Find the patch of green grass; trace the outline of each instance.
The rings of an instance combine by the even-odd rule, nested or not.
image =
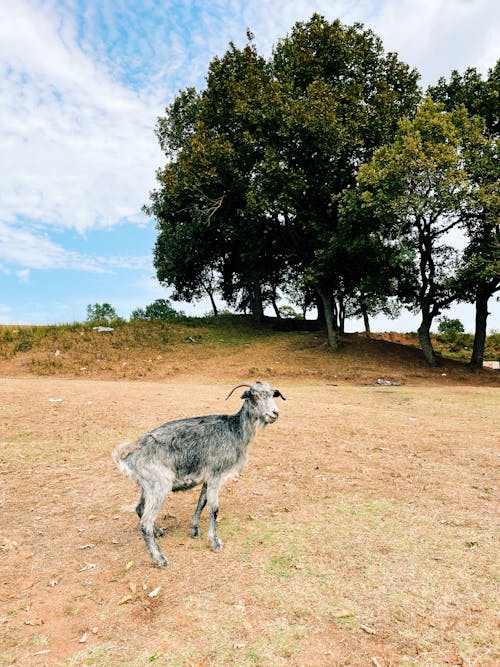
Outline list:
[[[48,646],[49,644],[50,639],[48,635],[44,635],[39,633],[35,633],[30,637],[29,641],[29,645],[32,646]]]
[[[53,375],[60,371],[63,367],[61,362],[52,358],[47,358],[43,359],[31,359],[30,365],[30,369],[33,374],[42,376],[49,375]]]
[[[108,667],[111,663],[115,666],[121,665],[132,664],[129,659],[120,660],[116,654],[114,645],[108,642],[101,644],[96,644],[88,647],[67,659],[62,663],[61,667],[79,667],[83,665],[95,667]],[[109,657],[113,656],[112,661]]]
[[[64,615],[70,617],[75,617],[79,615],[81,611],[79,608],[65,608],[63,612]]]
[[[294,624],[290,624],[287,619],[281,619],[270,624],[267,630],[267,638],[255,637],[249,640],[245,652],[245,657],[249,665],[263,665],[283,664],[283,659],[288,660],[299,652],[305,633],[305,629]]]
[[[304,562],[298,554],[298,550],[294,548],[286,550],[279,554],[273,556],[269,559],[268,568],[269,571],[279,577],[284,578],[288,578],[292,577],[294,573],[304,568]]]
[[[331,620],[335,625],[351,632],[357,631],[359,624],[355,613],[346,612],[344,615],[332,615]]]
[[[262,550],[270,547],[278,541],[279,537],[276,532],[265,527],[268,525],[254,519],[251,519],[252,523],[251,528],[244,538],[242,547],[244,556],[246,558],[250,558],[256,550]]]

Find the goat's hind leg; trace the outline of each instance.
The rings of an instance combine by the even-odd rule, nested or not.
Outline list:
[[[191,525],[191,536],[194,538],[199,537],[201,533],[199,526],[199,520],[202,512],[207,503],[207,485],[205,482],[202,487],[195,512],[192,518]]]
[[[142,495],[144,500],[140,522],[140,528],[148,550],[153,561],[160,566],[165,568],[168,564],[168,560],[161,550],[156,540],[155,529],[155,519],[165,498],[170,490],[170,486],[166,480],[149,481],[147,486],[142,486]]]
[[[144,511],[144,505],[145,501],[143,488],[141,486],[141,493],[140,498],[135,510],[140,520],[141,519]],[[154,528],[154,534],[156,538],[161,537],[165,535],[165,530],[161,528],[155,523]]]

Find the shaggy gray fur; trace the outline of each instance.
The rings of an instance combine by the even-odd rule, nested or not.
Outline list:
[[[222,550],[223,544],[216,532],[216,523],[218,512],[218,497],[220,489],[226,481],[238,475],[246,463],[248,448],[258,431],[278,418],[279,411],[273,399],[278,396],[285,400],[278,390],[273,390],[267,383],[256,382],[247,389],[241,397],[245,401],[236,415],[213,415],[168,422],[133,441],[124,442],[113,451],[113,458],[124,473],[136,481],[142,491],[136,510],[140,520],[140,528],[152,559],[158,566],[168,566],[168,560],[162,552],[155,537],[164,533],[154,523],[161,506],[169,492],[183,491],[202,484],[199,500],[191,522],[191,536],[196,537],[200,536],[199,520],[204,507],[208,504],[210,516],[208,538],[213,551]]]

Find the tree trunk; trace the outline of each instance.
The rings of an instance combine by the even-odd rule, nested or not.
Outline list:
[[[326,293],[320,291],[320,294],[322,301],[324,315],[325,315],[327,331],[327,337],[328,345],[336,349],[339,345],[338,332],[334,325],[334,311],[331,297]]]
[[[326,325],[326,318],[324,304],[323,299],[321,295],[317,295],[319,296],[316,298],[317,316],[317,321],[321,323]]]
[[[425,361],[432,367],[436,367],[438,364],[432,344],[430,336],[430,329],[432,322],[432,316],[423,316],[422,321],[418,329],[418,337]]]
[[[212,293],[209,293],[209,297],[211,302],[211,304],[213,311],[214,316],[217,317],[218,315],[218,310]]]
[[[276,289],[273,289],[272,292],[271,302],[277,318],[281,320],[281,314],[278,306],[276,300],[277,298],[276,293]]]
[[[218,310],[215,301],[214,296],[212,291],[205,286],[207,285],[203,285],[203,288],[207,294],[210,300],[214,316],[217,317],[218,315]]]
[[[338,331],[340,337],[344,335],[345,331],[345,307],[343,298],[339,297],[338,308]]]
[[[475,304],[476,308],[475,315],[475,331],[473,349],[469,365],[475,368],[481,368],[483,364],[485,343],[486,339],[486,331],[488,312],[487,308],[488,304],[489,295],[484,289],[479,289],[476,295],[476,299]]]
[[[261,284],[257,281],[252,282],[251,295],[251,304],[252,314],[258,321],[262,322],[264,319],[264,313],[262,295]]]
[[[361,311],[363,318],[365,332],[368,336],[371,333],[370,326],[369,318],[366,306],[363,302],[361,305]]]

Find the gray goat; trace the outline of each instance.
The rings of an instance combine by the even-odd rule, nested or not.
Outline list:
[[[211,415],[168,422],[133,441],[124,442],[113,451],[113,458],[124,473],[136,481],[142,491],[136,510],[140,520],[140,528],[153,562],[162,567],[169,565],[155,538],[164,534],[155,524],[156,517],[168,493],[186,490],[202,484],[197,506],[191,522],[191,537],[200,537],[199,519],[205,505],[209,506],[210,519],[208,536],[213,551],[222,550],[223,544],[216,532],[219,490],[226,481],[238,475],[246,463],[248,448],[258,431],[278,418],[279,411],[273,399],[278,396],[285,400],[280,391],[270,387],[268,383],[256,381],[253,385],[241,384],[230,392],[226,399],[239,387],[249,387],[240,397],[245,401],[236,415]]]

